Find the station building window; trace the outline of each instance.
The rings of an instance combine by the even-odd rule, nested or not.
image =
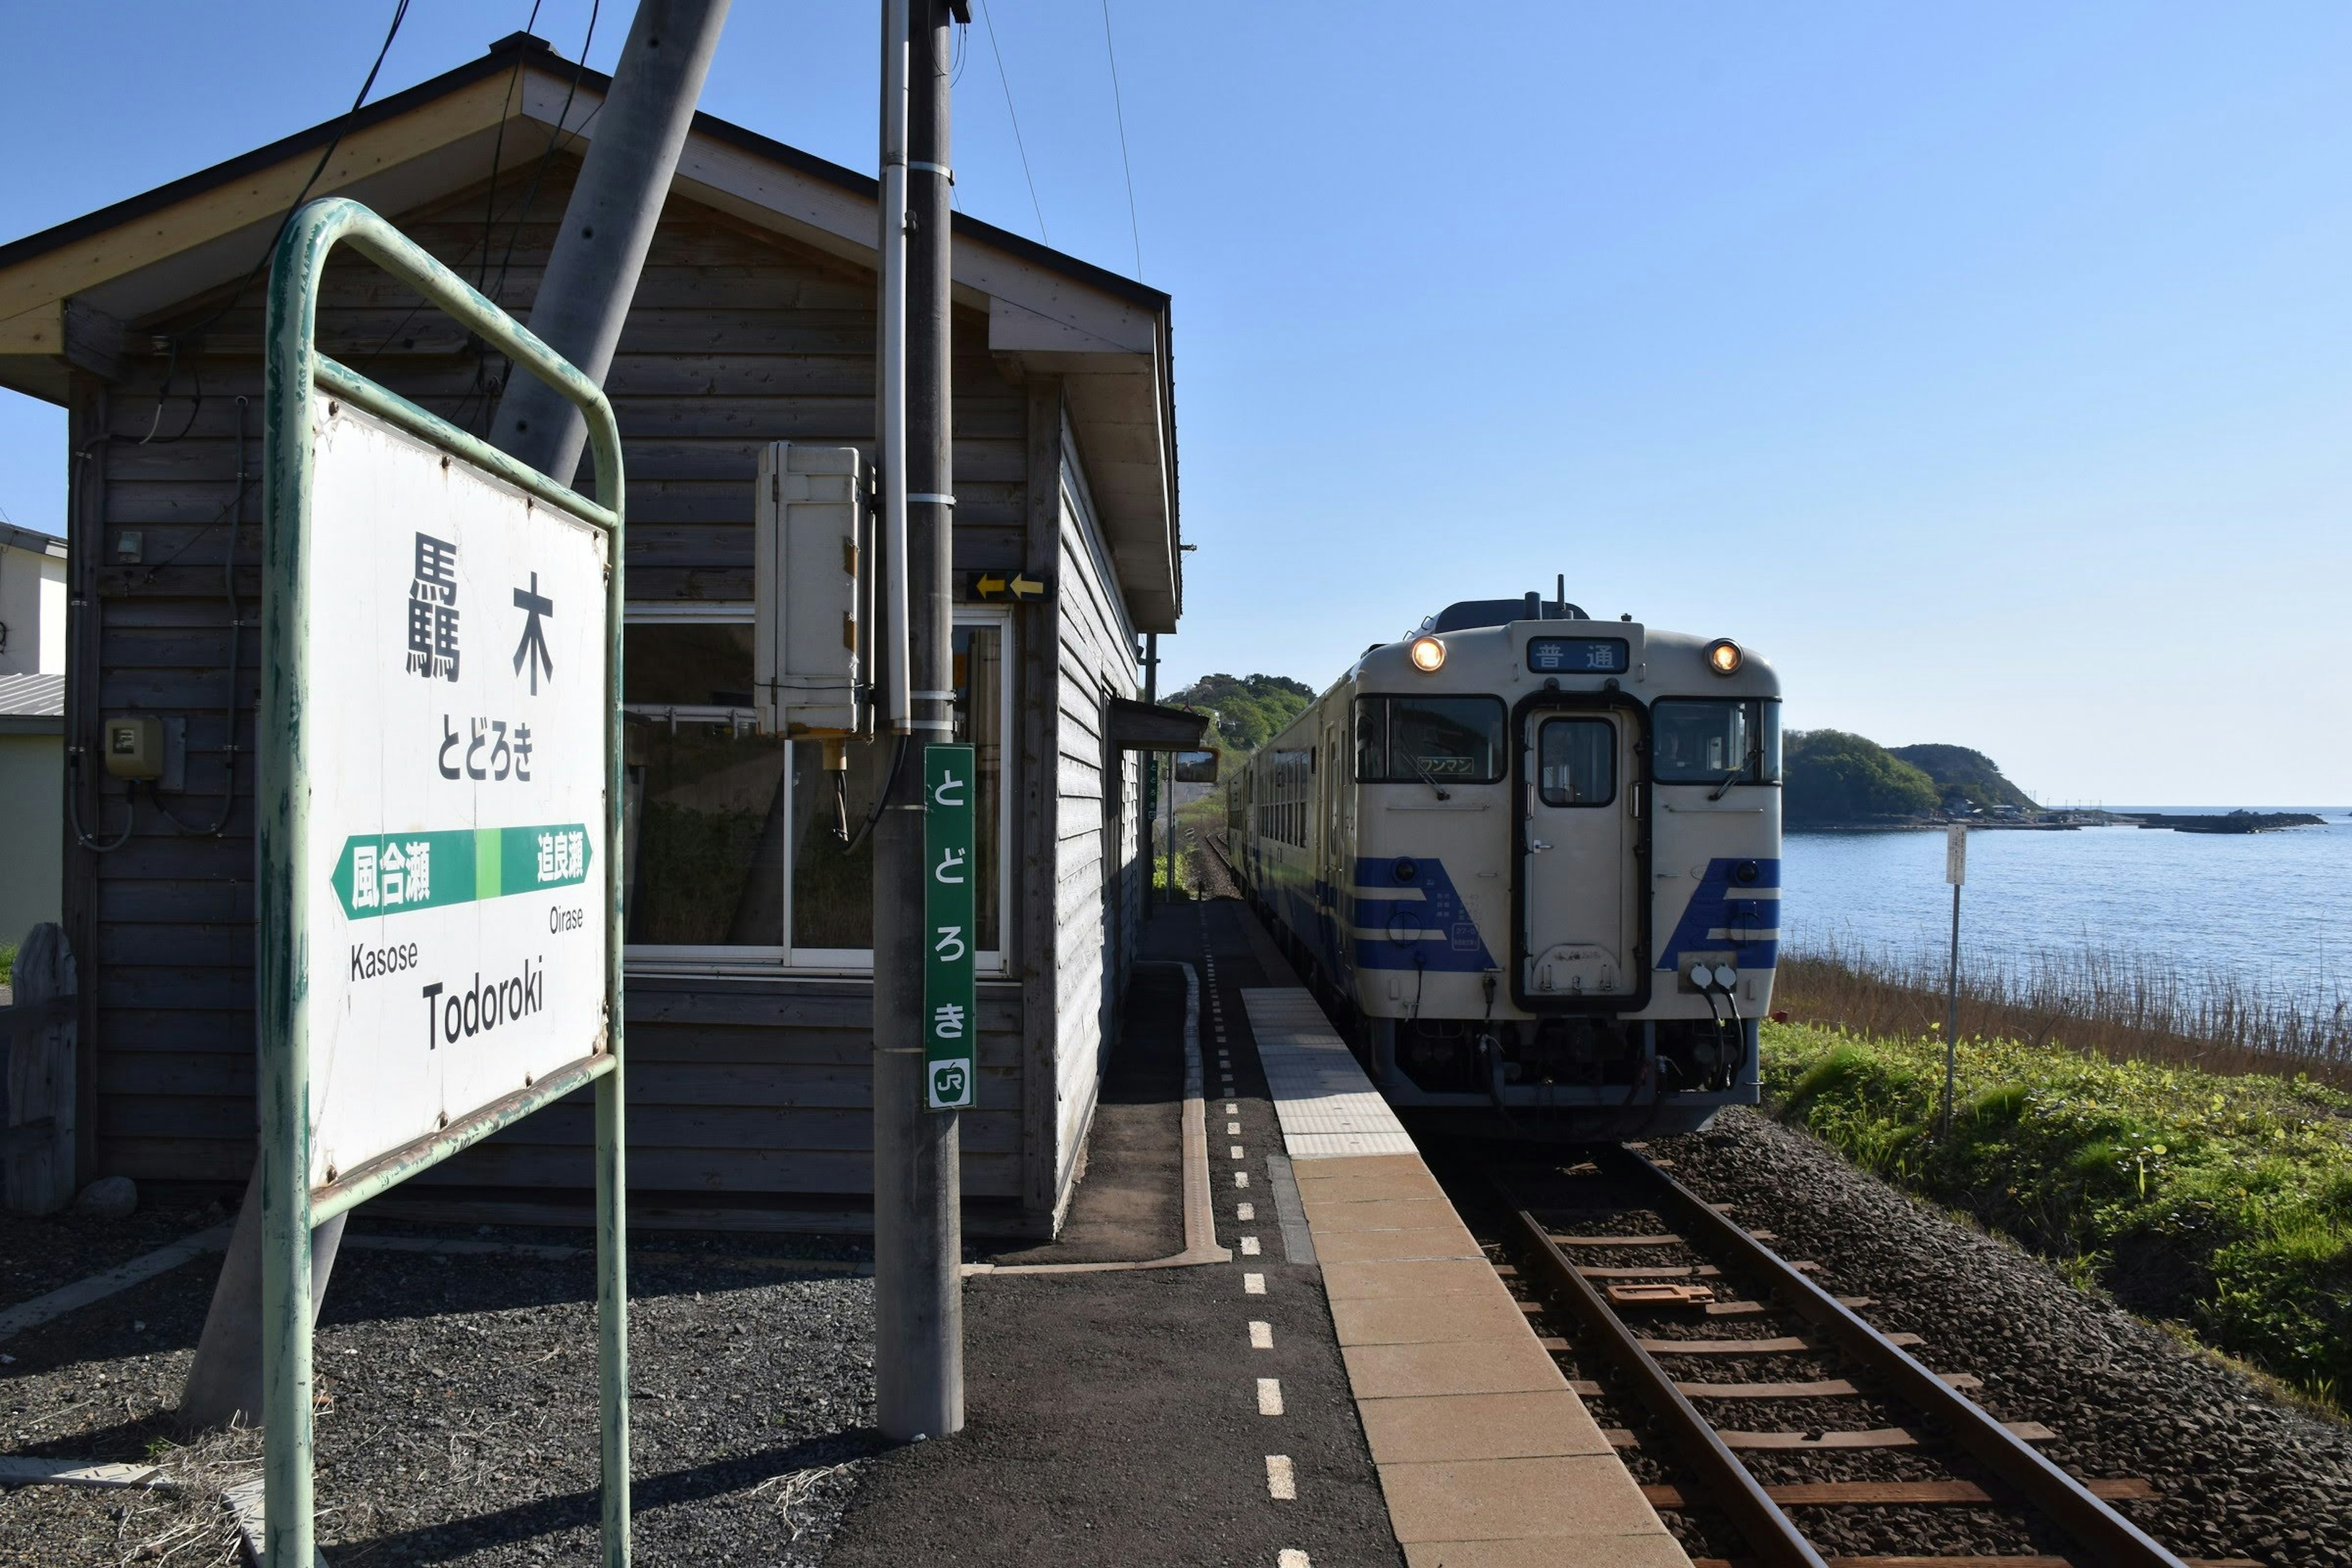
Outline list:
[[[846,769],[827,768],[826,743],[758,734],[752,703],[754,632],[751,604],[633,606],[625,634],[626,960],[634,970],[776,969],[830,973],[871,973],[872,839],[857,837],[898,749],[893,739],[850,742],[841,749]],[[1004,973],[1009,889],[1003,868],[1010,827],[1003,739],[1010,705],[1009,616],[986,609],[958,612],[953,633],[954,740],[974,746],[978,774],[978,958],[982,973]],[[906,766],[919,769],[919,752],[910,747]]]

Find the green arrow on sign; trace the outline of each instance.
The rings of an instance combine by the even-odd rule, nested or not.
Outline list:
[[[573,824],[355,836],[348,838],[336,862],[331,882],[347,918],[358,920],[582,884],[586,879],[593,851],[584,824]]]
[[[973,1105],[976,1084],[975,926],[977,870],[974,798],[976,792],[974,748],[953,744],[924,747],[925,879],[924,1036],[927,1062],[927,1106],[947,1110]]]

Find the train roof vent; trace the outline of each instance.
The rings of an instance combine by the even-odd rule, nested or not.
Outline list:
[[[1517,598],[1454,602],[1422,624],[1420,632],[1438,634],[1485,627],[1500,626],[1522,620],[1583,620],[1591,618],[1581,607],[1558,600],[1548,600],[1534,592]]]

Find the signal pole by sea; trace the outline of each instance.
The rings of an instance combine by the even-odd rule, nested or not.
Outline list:
[[[875,1342],[877,1423],[885,1436],[900,1440],[951,1435],[964,1425],[961,1302],[960,1112],[932,1107],[927,985],[926,749],[952,742],[950,574],[953,504],[950,331],[950,20],[968,20],[965,0],[884,0],[882,247],[886,253],[885,317],[891,310],[887,251],[904,243],[903,380],[888,374],[893,322],[884,320],[883,440],[903,432],[903,495],[883,498],[905,518],[903,558],[884,567],[905,583],[903,626],[887,629],[889,658],[904,658],[903,671],[886,675],[907,696],[875,838],[873,912]],[[903,410],[891,408],[893,383],[903,388]],[[891,211],[893,189],[906,192],[903,212]],[[976,1018],[959,1021],[976,1035]]]

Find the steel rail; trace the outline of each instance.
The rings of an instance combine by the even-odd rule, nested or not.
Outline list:
[[[1593,1285],[1581,1275],[1534,1214],[1520,1205],[1500,1176],[1488,1173],[1519,1227],[1526,1249],[1541,1279],[1591,1334],[1603,1356],[1627,1378],[1636,1394],[1665,1428],[1679,1453],[1707,1490],[1706,1501],[1726,1512],[1759,1559],[1774,1568],[1826,1568],[1825,1561],[1648,1352]]]
[[[2187,1568],[2182,1561],[2099,1498],[1811,1279],[1638,1152],[1624,1148],[1622,1155],[1666,1193],[1706,1244],[1728,1253],[1836,1343],[1839,1349],[1865,1364],[1898,1396],[1946,1425],[1956,1443],[2050,1517],[2102,1563],[2119,1568]]]

